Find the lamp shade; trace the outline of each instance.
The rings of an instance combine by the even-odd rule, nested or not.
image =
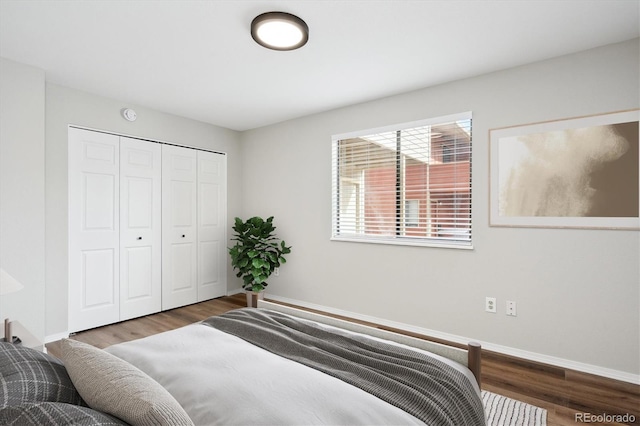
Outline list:
[[[0,268],[0,295],[4,295],[10,293],[16,292],[25,287],[13,277],[4,270]]]

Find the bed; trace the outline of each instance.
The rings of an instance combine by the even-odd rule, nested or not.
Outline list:
[[[238,309],[179,329],[112,346],[103,351],[71,340],[62,357],[73,383],[88,406],[130,424],[261,425],[341,424],[346,425],[392,425],[429,424],[438,426],[451,425],[486,425],[479,386],[479,345],[471,345],[467,350],[459,349],[261,300],[258,308]]]

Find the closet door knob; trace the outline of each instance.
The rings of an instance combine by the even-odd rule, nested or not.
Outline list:
[[[185,234],[182,234],[182,238],[185,238]]]
[[[142,240],[142,239],[141,235],[140,237],[137,237],[137,240]]]

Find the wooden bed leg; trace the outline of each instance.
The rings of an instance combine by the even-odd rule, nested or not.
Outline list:
[[[476,342],[470,342],[468,345],[468,368],[471,370],[475,377],[479,387],[481,387],[481,345]]]

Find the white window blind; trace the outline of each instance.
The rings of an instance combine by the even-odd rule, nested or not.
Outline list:
[[[471,162],[472,120],[471,112],[390,127],[334,136],[332,143],[332,239],[341,240],[418,245],[443,245],[461,247],[471,247]]]

